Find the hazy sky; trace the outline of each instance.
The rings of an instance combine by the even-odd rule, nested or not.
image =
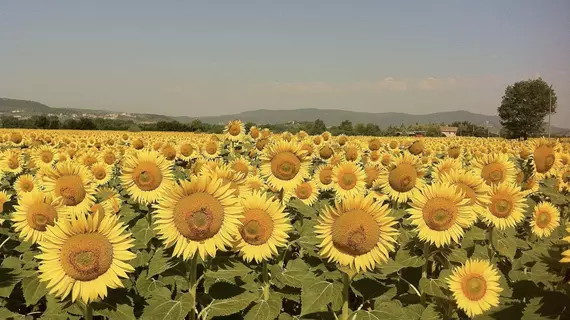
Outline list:
[[[559,98],[559,111],[552,123],[570,128],[570,0],[406,1],[212,1],[12,1],[0,0],[0,96],[40,101],[54,107],[90,108],[192,116],[217,115],[262,108],[269,109],[322,108],[375,112],[427,113],[462,109],[487,114],[496,114],[505,86],[519,80],[541,76],[554,86]]]

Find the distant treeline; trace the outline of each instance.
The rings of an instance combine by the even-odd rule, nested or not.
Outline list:
[[[222,133],[224,128],[223,124],[208,124],[196,119],[189,123],[183,123],[176,121],[162,121],[147,124],[137,123],[131,120],[118,120],[98,118],[89,118],[69,119],[62,121],[57,116],[35,116],[25,119],[21,119],[10,116],[2,116],[0,120],[0,128],[56,129],[91,130],[142,131],[166,131],[187,132]],[[249,122],[245,124],[246,131],[253,126],[261,128],[267,128],[274,132],[286,132],[296,133],[302,130],[312,135],[316,135],[328,131],[335,135],[343,134],[350,136],[392,136],[405,135],[410,132],[421,131],[428,137],[438,137],[442,135],[440,128],[443,124],[421,124],[394,126],[390,126],[384,129],[372,123],[364,124],[360,123],[353,125],[351,121],[345,120],[338,126],[327,127],[321,119],[313,122],[299,122],[280,124],[263,124],[259,125]],[[451,123],[450,126],[458,127],[457,136],[472,136],[485,137],[488,133],[486,128],[465,121]]]

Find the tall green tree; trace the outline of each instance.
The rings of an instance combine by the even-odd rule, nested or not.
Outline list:
[[[544,119],[548,115],[551,102],[552,108],[552,113],[556,113],[557,99],[554,90],[541,78],[536,79],[531,79],[517,82],[507,87],[498,110],[499,115],[501,119],[501,124],[507,131],[510,138],[517,138],[521,137],[525,139],[531,136],[535,136],[543,133],[544,127]]]

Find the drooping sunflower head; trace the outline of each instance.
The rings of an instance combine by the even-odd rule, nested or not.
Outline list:
[[[456,187],[442,183],[426,186],[419,192],[415,192],[412,197],[411,208],[407,210],[411,215],[411,223],[416,226],[416,230],[420,239],[435,245],[437,247],[442,247],[453,242],[457,244],[464,233],[464,229],[469,228],[475,221],[477,217],[469,203],[470,199],[466,198],[463,193],[457,192]]]
[[[398,154],[390,165],[383,170],[378,179],[378,184],[382,189],[383,192],[388,195],[391,199],[400,203],[405,203],[409,198],[412,191],[422,187],[425,183],[423,178],[424,174],[421,162],[414,156],[408,153]]]
[[[107,288],[118,288],[123,286],[119,278],[127,278],[127,272],[131,272],[135,269],[126,262],[137,256],[128,250],[133,247],[133,240],[130,234],[124,232],[125,227],[118,220],[117,216],[109,215],[101,219],[96,215],[81,216],[71,220],[59,220],[55,225],[47,227],[44,238],[40,243],[41,254],[36,257],[42,260],[39,267],[39,280],[46,283],[50,293],[58,297],[64,298],[71,294],[71,301],[80,299],[85,303],[101,298],[105,298],[107,294]]]
[[[35,243],[42,240],[45,232],[48,226],[53,226],[57,219],[66,219],[68,218],[63,209],[61,199],[55,199],[50,195],[38,190],[23,194],[20,198],[11,219],[14,221],[14,229],[18,232],[21,239]]]
[[[461,151],[462,151],[460,146],[455,145],[448,148],[447,153],[448,157],[454,159],[458,159],[461,155]]]
[[[499,305],[499,295],[502,290],[499,283],[500,277],[499,273],[496,268],[489,263],[489,261],[474,259],[469,259],[463,266],[455,268],[452,273],[447,279],[447,283],[459,308],[463,310],[470,318],[483,313],[494,307]]]
[[[530,223],[532,231],[535,234],[540,238],[544,237],[548,237],[560,224],[560,211],[553,205],[549,202],[541,202],[536,205],[534,209],[533,218]]]
[[[173,176],[170,162],[159,153],[155,151],[138,151],[123,160],[122,167],[122,174],[120,178],[122,185],[136,201],[143,203],[152,203],[159,199],[166,190],[166,186],[173,180]]]
[[[493,226],[501,230],[512,227],[524,220],[524,213],[523,213],[527,206],[524,200],[525,194],[521,191],[520,187],[513,183],[502,183],[497,185],[493,185],[490,194],[490,201],[486,209],[482,215],[483,220],[489,225]]]
[[[88,168],[73,161],[59,162],[52,168],[46,169],[44,174],[42,175],[44,190],[55,198],[61,197],[66,210],[73,216],[81,215],[87,213],[94,201],[94,195],[96,186],[93,182],[93,178],[91,173]]]
[[[278,248],[287,246],[288,233],[292,228],[288,217],[285,211],[285,207],[265,194],[258,192],[253,192],[248,197],[241,200],[241,205],[243,208],[243,216],[240,220],[239,232],[236,235],[236,248],[247,262],[255,261],[259,263],[276,255]]]
[[[531,141],[531,147],[532,153],[531,157],[535,172],[539,180],[545,177],[553,175],[560,167],[562,165],[560,156],[558,152],[560,149],[560,143],[556,140],[550,140],[543,138]]]
[[[408,147],[408,151],[413,155],[420,155],[424,150],[425,146],[423,141],[421,140],[416,140]]]
[[[191,258],[198,253],[202,259],[215,256],[217,250],[225,250],[225,246],[231,246],[233,239],[237,234],[240,220],[243,216],[243,210],[237,197],[233,195],[229,184],[224,184],[222,180],[211,175],[191,176],[191,181],[181,180],[180,185],[172,184],[166,194],[159,199],[156,215],[156,230],[160,239],[164,240],[166,248],[174,245],[173,256],[181,256],[186,260]]]
[[[308,162],[304,152],[296,142],[277,141],[267,147],[264,153],[261,157],[261,175],[266,179],[269,185],[277,189],[283,189],[290,190],[303,181],[308,176],[310,163]]]
[[[515,165],[509,160],[508,154],[498,153],[492,153],[494,154],[489,154],[483,157],[474,163],[474,168],[480,172],[481,177],[485,180],[488,185],[493,185],[505,182],[514,182],[516,175]]]
[[[398,233],[394,226],[397,222],[389,214],[389,207],[376,201],[371,194],[365,197],[361,195],[345,199],[342,203],[337,203],[335,208],[330,207],[324,210],[319,216],[319,223],[315,228],[316,236],[322,240],[319,246],[321,256],[344,267],[350,268],[359,271],[373,270],[376,265],[387,261],[389,252],[394,250],[395,239]]]

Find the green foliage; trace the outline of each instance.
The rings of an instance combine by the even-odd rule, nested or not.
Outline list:
[[[532,136],[536,136],[542,133],[544,128],[544,119],[552,105],[552,113],[556,113],[557,98],[553,89],[542,79],[538,78],[517,82],[507,87],[500,106],[498,112],[501,119],[501,125],[505,127],[508,131],[509,136],[516,138],[520,137],[527,138]]]

